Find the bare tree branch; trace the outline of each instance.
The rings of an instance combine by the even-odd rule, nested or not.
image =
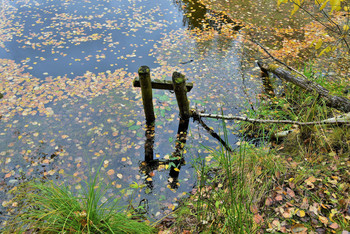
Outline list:
[[[259,119],[255,119],[242,116],[225,115],[213,114],[207,114],[192,110],[192,116],[200,119],[201,118],[212,118],[217,119],[232,120],[236,120],[254,123],[263,123],[284,124],[289,124],[302,126],[313,125],[327,125],[346,124],[350,124],[350,113],[340,116],[320,121],[308,122],[303,122],[288,120],[277,120]]]

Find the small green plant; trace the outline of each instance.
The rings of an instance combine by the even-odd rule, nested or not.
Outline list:
[[[67,186],[50,181],[46,182],[36,181],[32,181],[22,185],[12,193],[16,194],[12,201],[18,208],[14,217],[7,221],[5,233],[20,233],[24,232],[37,233],[153,233],[154,229],[143,222],[133,220],[120,210],[117,199],[111,201],[103,198],[107,190],[102,185],[98,183],[99,171],[86,184],[86,190],[81,194],[77,195],[72,193]]]

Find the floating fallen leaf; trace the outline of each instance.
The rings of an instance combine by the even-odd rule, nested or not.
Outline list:
[[[111,169],[107,171],[107,174],[110,176],[114,175],[115,171],[112,169]]]
[[[48,172],[49,175],[53,175],[57,172],[55,170],[51,170],[49,171]]]
[[[44,164],[49,164],[50,162],[50,160],[49,159],[45,159],[41,162]]]

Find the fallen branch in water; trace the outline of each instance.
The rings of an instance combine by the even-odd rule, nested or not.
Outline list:
[[[344,112],[350,112],[350,100],[344,97],[336,96],[331,95],[329,90],[320,85],[315,82],[306,79],[302,76],[295,72],[286,70],[277,65],[273,64],[266,64],[262,62],[257,62],[260,68],[265,71],[271,72],[276,75],[280,78],[288,82],[290,82],[310,92],[314,92],[318,93],[321,97],[325,99],[327,106],[331,107]]]
[[[219,135],[210,128],[201,120],[200,115],[197,114],[199,113],[193,110],[192,111],[192,116],[194,121],[198,121],[202,126],[203,128],[207,130],[210,135],[216,139],[225,147],[228,152],[233,152],[233,151],[229,145],[223,140],[222,139]]]
[[[350,124],[350,113],[343,115],[324,120],[320,121],[308,122],[303,122],[288,120],[272,120],[260,119],[256,119],[240,116],[227,115],[209,114],[200,113],[200,112],[192,110],[192,117],[201,118],[212,118],[216,119],[233,120],[237,120],[254,123],[264,123],[285,124],[290,124],[302,126],[311,125],[324,125],[345,124]]]

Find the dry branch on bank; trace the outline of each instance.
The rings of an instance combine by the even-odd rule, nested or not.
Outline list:
[[[314,82],[308,80],[304,78],[304,77],[293,71],[286,70],[279,66],[274,64],[266,64],[262,62],[257,62],[261,70],[271,72],[276,75],[280,78],[288,82],[290,82],[310,92],[314,92],[318,93],[321,97],[325,99],[327,106],[331,107],[344,112],[350,112],[350,100],[344,97],[335,96],[331,95],[329,90],[318,84]]]
[[[236,120],[254,123],[263,123],[284,124],[290,124],[303,126],[310,125],[324,125],[345,124],[350,124],[350,113],[343,115],[324,120],[320,121],[308,122],[303,122],[288,120],[277,120],[255,119],[242,116],[224,115],[212,114],[208,114],[197,112],[199,111],[192,110],[192,116],[198,118],[212,118],[217,119],[232,120]]]

